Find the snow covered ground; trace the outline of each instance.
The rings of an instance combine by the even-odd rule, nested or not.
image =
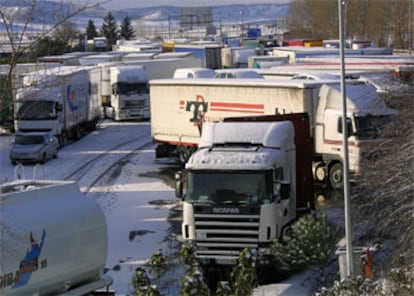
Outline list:
[[[45,178],[55,180],[67,178],[70,174],[79,179],[80,189],[85,191],[93,181],[105,171],[105,173],[90,190],[88,194],[94,197],[105,213],[107,221],[109,239],[108,243],[107,274],[113,278],[114,282],[110,289],[117,291],[117,295],[124,295],[132,293],[131,278],[135,268],[146,262],[154,252],[160,249],[165,256],[174,256],[175,249],[174,241],[167,239],[170,234],[170,224],[167,220],[170,208],[177,202],[173,190],[160,178],[156,178],[158,170],[167,164],[155,160],[154,146],[150,137],[149,123],[113,123],[109,121],[101,124],[99,129],[81,139],[62,148],[59,152],[58,158],[47,162],[35,176],[39,179],[43,173]],[[0,139],[0,161],[1,167],[0,178],[1,182],[14,180],[14,169],[9,160],[8,155],[13,139],[13,135],[2,135]],[[82,176],[73,173],[87,163],[101,154],[106,156],[89,164],[86,173]],[[31,180],[34,165],[25,165],[25,177]],[[122,142],[128,142],[118,149],[108,149]],[[23,179],[23,174],[20,169],[19,174]],[[179,277],[175,288],[179,287]],[[116,163],[113,162],[118,158],[122,159]],[[173,284],[169,289],[175,289]]]
[[[179,244],[175,239],[178,231],[174,230],[168,218],[177,202],[172,188],[165,181],[166,177],[162,172],[175,166],[174,162],[166,160],[156,160],[148,122],[128,122],[116,123],[109,121],[103,121],[97,130],[79,140],[62,148],[57,159],[50,160],[37,171],[36,178],[52,179],[76,179],[84,193],[92,196],[105,212],[108,226],[108,257],[106,263],[107,273],[115,280],[111,288],[119,295],[132,294],[132,283],[131,278],[135,268],[145,263],[155,251],[161,250],[173,266],[178,266],[176,260]],[[307,295],[315,287],[317,274],[311,271],[295,276],[282,283],[258,287],[253,295]],[[8,155],[13,139],[13,135],[0,135],[0,183],[14,179],[14,168],[10,163]],[[178,290],[183,272],[181,267],[171,269],[163,285],[162,295],[178,295]],[[330,211],[331,221],[343,224],[343,210]],[[34,165],[26,165],[24,174],[19,170],[19,175],[31,179],[34,169]]]
[[[114,280],[111,290],[116,291],[116,295],[130,295],[133,291],[131,279],[136,267],[144,265],[155,251],[161,250],[170,265],[168,273],[160,283],[163,295],[178,295],[179,288],[184,271],[176,259],[180,244],[175,238],[178,232],[168,220],[172,210],[178,201],[175,197],[173,188],[165,183],[165,175],[161,177],[162,170],[175,168],[176,164],[171,160],[155,160],[155,146],[151,140],[149,123],[129,122],[116,123],[106,121],[101,123],[98,129],[85,137],[62,148],[57,159],[50,160],[37,171],[35,178],[40,178],[57,180],[70,178],[77,179],[82,190],[93,197],[102,208],[106,216],[108,229],[108,257],[106,263],[107,274]],[[307,271],[303,274],[293,277],[282,283],[258,287],[253,295],[306,295],[316,284],[316,273]],[[13,139],[13,135],[2,135],[0,139],[0,162],[1,166],[0,177],[1,182],[14,180],[14,168],[11,164],[8,155]],[[35,166],[25,165],[25,171],[18,170],[19,177],[31,179]]]

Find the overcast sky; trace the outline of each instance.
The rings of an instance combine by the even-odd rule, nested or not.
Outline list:
[[[233,4],[238,4],[273,3],[285,3],[291,0],[97,0],[95,2],[108,2],[102,6],[111,9],[133,8],[140,7],[146,7],[167,5],[176,6],[215,6]],[[90,0],[88,2],[94,2],[95,0]]]

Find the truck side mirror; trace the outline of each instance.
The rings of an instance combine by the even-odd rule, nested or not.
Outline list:
[[[175,193],[176,197],[181,198],[183,197],[183,192],[182,177],[182,173],[183,172],[179,171],[175,174]]]
[[[289,199],[290,195],[290,184],[288,183],[281,183],[280,186],[281,184],[280,191],[281,198],[282,200],[286,199]]]
[[[352,134],[352,122],[350,118],[346,118],[346,122],[347,134],[349,138]],[[342,118],[343,117],[339,117],[338,120],[337,125],[337,129],[338,133],[342,134],[343,133]]]

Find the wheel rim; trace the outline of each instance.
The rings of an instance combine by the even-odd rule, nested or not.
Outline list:
[[[342,165],[340,164],[334,164],[331,169],[330,172],[330,182],[332,187],[338,189],[336,188],[341,188],[343,185],[343,178]]]

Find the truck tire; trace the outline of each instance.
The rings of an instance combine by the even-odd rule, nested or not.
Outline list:
[[[62,132],[58,139],[60,146],[61,147],[65,146],[67,143],[67,136],[66,132]]]
[[[330,184],[333,189],[339,189],[343,187],[344,179],[343,170],[343,166],[341,163],[337,162],[330,166],[329,173],[329,180]]]
[[[80,127],[79,127],[75,129],[74,133],[74,137],[77,141],[78,140],[82,137],[82,132]]]
[[[42,164],[44,164],[45,163],[47,158],[46,153],[45,151],[42,155],[40,162]]]
[[[184,165],[189,159],[194,152],[195,152],[196,148],[194,147],[192,147],[180,146],[178,149],[179,162]]]

